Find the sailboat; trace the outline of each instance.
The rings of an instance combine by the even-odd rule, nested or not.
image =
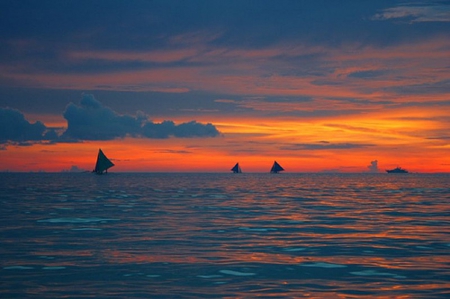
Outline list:
[[[278,164],[275,160],[274,163],[270,171],[270,173],[279,173],[280,171],[284,171],[284,168],[279,165],[281,164]]]
[[[388,170],[385,171],[388,173],[407,173],[409,172],[405,169],[402,168],[398,166],[394,169]]]
[[[98,155],[95,167],[93,171],[92,172],[97,174],[101,174],[106,173],[109,168],[114,166],[114,165],[106,156],[102,151],[103,150],[99,149]]]
[[[239,165],[239,163],[235,163],[237,164],[230,170],[234,172],[232,173],[242,173],[242,171]]]

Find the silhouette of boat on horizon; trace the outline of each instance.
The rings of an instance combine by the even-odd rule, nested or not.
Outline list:
[[[242,171],[239,165],[239,163],[235,163],[237,164],[230,170],[234,173],[242,173]]]
[[[100,175],[105,173],[106,175],[108,169],[114,166],[114,162],[113,164],[106,156],[100,148],[99,150],[95,167],[93,171],[92,172],[96,174]]]
[[[279,173],[280,171],[284,171],[284,168],[279,164],[275,161],[274,162],[274,163],[270,171],[270,173]]]
[[[402,168],[398,166],[395,168],[390,170],[386,170],[387,173],[410,173],[405,169]]]

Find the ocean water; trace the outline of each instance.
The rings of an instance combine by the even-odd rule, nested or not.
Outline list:
[[[0,179],[0,298],[323,298],[450,298],[450,175],[410,174],[271,174],[115,173],[99,176],[88,173],[2,173]]]

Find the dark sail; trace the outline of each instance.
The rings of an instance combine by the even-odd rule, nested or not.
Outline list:
[[[103,150],[99,149],[97,160],[95,167],[93,171],[94,172],[97,174],[102,174],[108,171],[106,170],[113,166],[115,165],[105,156],[105,154],[101,151]]]
[[[242,171],[239,165],[239,163],[235,163],[237,164],[230,170],[234,172],[232,173],[242,173]]]
[[[270,171],[270,173],[277,173],[281,171],[284,171],[284,167],[283,169],[275,160],[274,163]]]

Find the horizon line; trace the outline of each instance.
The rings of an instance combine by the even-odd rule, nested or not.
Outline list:
[[[274,174],[269,171],[265,172],[244,172],[236,174],[229,171],[164,171],[117,171],[113,172],[109,172],[102,175],[125,174],[225,174],[238,175],[253,174]],[[306,171],[304,172],[298,171],[296,172],[291,172],[277,173],[278,175],[289,174],[389,174],[385,171],[371,172],[370,171],[362,172],[355,171],[355,172],[324,171]],[[23,173],[46,174],[81,174],[92,173],[92,171],[71,171],[67,170],[57,171],[46,171],[44,170],[30,171],[0,170],[0,173]],[[405,175],[412,174],[450,174],[450,172],[410,172]],[[397,174],[390,174],[392,175],[399,175]]]

